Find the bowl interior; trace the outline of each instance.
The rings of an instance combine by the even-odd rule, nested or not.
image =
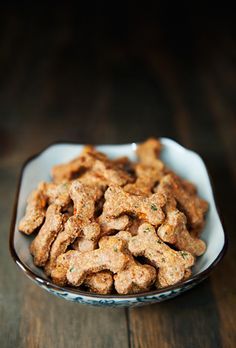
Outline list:
[[[207,244],[207,249],[204,255],[197,259],[196,264],[193,269],[193,275],[197,275],[207,269],[214,261],[220,253],[225,243],[225,237],[221,222],[217,212],[210,182],[206,168],[201,158],[195,153],[184,148],[172,140],[165,138],[161,138],[163,145],[162,158],[167,165],[178,174],[184,178],[189,180],[196,184],[200,196],[209,202],[210,206],[205,227],[202,236]],[[13,243],[15,251],[22,263],[33,271],[35,275],[47,280],[46,276],[41,269],[36,267],[29,252],[29,245],[34,236],[26,236],[18,231],[18,225],[20,220],[24,214],[28,195],[37,185],[41,181],[50,181],[50,170],[53,165],[71,160],[81,152],[83,145],[71,144],[54,144],[48,148],[26,164],[23,170],[18,199]],[[127,156],[132,160],[136,159],[135,151],[136,147],[136,143],[124,145],[105,145],[97,146],[97,149],[105,153],[112,158],[120,156]]]

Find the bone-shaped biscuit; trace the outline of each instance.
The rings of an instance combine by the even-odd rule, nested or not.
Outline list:
[[[59,255],[63,254],[67,249],[69,245],[73,243],[78,236],[80,240],[79,247],[79,250],[82,251],[94,250],[96,243],[97,245],[97,240],[100,235],[100,229],[99,225],[95,222],[91,222],[86,220],[85,222],[79,220],[78,216],[73,216],[68,219],[65,225],[64,230],[60,232],[51,247],[49,260],[45,267],[45,271],[47,275],[51,274],[52,270],[55,266],[56,261]]]
[[[117,183],[122,185],[128,181],[131,181],[132,177],[126,173],[125,168],[130,163],[128,159],[129,158],[123,157],[123,158],[119,158],[112,161],[110,165],[108,165],[107,161],[106,164],[112,171],[112,175],[110,177],[108,170],[105,165],[99,167],[99,165],[93,165],[95,166],[91,169],[87,171],[79,177],[80,182],[81,182],[86,185],[92,185],[96,186],[102,190],[104,192],[107,187],[107,186],[113,183]],[[117,169],[119,170],[117,173]]]
[[[162,146],[159,140],[152,138],[147,139],[144,143],[139,144],[136,150],[137,155],[139,159],[140,163],[147,165],[151,165],[152,167],[156,167],[157,169],[162,170],[164,166],[162,161],[159,158]]]
[[[48,262],[45,268],[45,272],[49,275],[51,274],[52,270],[55,266],[55,263],[58,256],[66,251],[68,246],[74,242],[77,237],[84,237],[93,241],[97,240],[100,234],[100,230],[99,225],[95,222],[91,221],[94,215],[96,200],[100,198],[101,191],[93,186],[89,186],[82,184],[79,180],[75,180],[71,185],[70,190],[70,194],[72,199],[74,203],[74,209],[75,215],[69,218],[65,226],[64,230],[60,232],[52,245],[50,253],[50,257]]]
[[[156,190],[157,192],[161,193],[166,192],[167,195],[172,195],[177,201],[181,209],[185,214],[187,216],[188,222],[193,229],[198,227],[202,227],[204,222],[204,216],[208,208],[208,203],[204,200],[200,198],[194,193],[193,189],[186,189],[186,183],[183,185],[178,177],[172,173],[164,176]]]
[[[51,204],[55,204],[64,208],[68,206],[71,201],[70,192],[69,194],[71,182],[66,183],[56,184],[51,182],[49,183],[43,183],[41,184],[43,188],[45,195],[48,199],[48,203]]]
[[[123,240],[127,242],[128,243],[131,239],[133,235],[131,235],[133,234],[129,232],[131,231],[119,231],[115,236],[118,238]]]
[[[39,184],[39,187],[30,194],[27,200],[27,204],[25,216],[22,218],[19,224],[19,230],[24,233],[28,235],[30,234],[39,227],[41,226],[44,220],[46,212],[47,198],[43,192],[41,187]]]
[[[94,222],[89,222],[88,224],[84,223],[81,224],[81,229],[83,233],[83,235],[82,236],[77,238],[72,245],[74,249],[79,251],[82,252],[91,251],[97,248],[97,241],[101,234],[100,231],[100,227],[98,223]]]
[[[133,165],[130,159],[126,156],[120,156],[122,157],[118,157],[112,160],[115,165],[116,166],[126,171],[130,171],[132,169],[132,165]]]
[[[137,178],[135,182],[134,183],[130,183],[124,186],[124,190],[127,192],[138,195],[148,195],[152,194],[152,190],[158,181],[159,182],[163,174],[164,165],[163,164],[163,168],[158,168],[154,166],[142,164],[140,163],[135,166],[135,171]]]
[[[123,185],[130,181],[131,179],[130,175],[123,169],[121,168],[120,164],[116,164],[116,162],[111,160],[105,155],[96,151],[95,148],[87,147],[80,156],[68,163],[60,165],[54,166],[52,170],[53,181],[57,183],[60,182],[68,181],[80,176],[88,170],[92,171],[94,176],[102,178],[104,182],[117,184],[119,185]]]
[[[92,218],[93,218],[94,214],[96,201],[101,198],[102,194],[103,194],[100,189],[99,189],[95,186],[91,186],[83,184],[78,180],[76,180],[72,182],[70,190],[70,195],[74,203],[74,214],[79,216],[78,217],[82,220],[88,220]]]
[[[75,250],[69,250],[65,253],[63,253],[59,255],[55,262],[55,264],[48,275],[50,275],[54,283],[58,285],[62,286],[66,285],[67,281],[66,274],[68,270],[71,257],[73,254],[79,252]]]
[[[92,221],[90,222],[85,222],[82,227],[83,235],[86,239],[94,241],[97,241],[99,236],[100,236],[100,227],[98,223],[94,221],[92,223]]]
[[[72,247],[73,249],[81,252],[85,252],[95,250],[97,247],[97,241],[92,240],[88,239],[87,238],[82,236],[83,237],[79,237],[73,242]]]
[[[34,258],[35,265],[40,266],[44,266],[48,259],[51,246],[56,237],[59,232],[63,227],[63,216],[60,211],[62,207],[53,204],[48,207],[46,214],[46,218],[44,223],[39,232],[31,244],[30,250]]]
[[[64,208],[68,206],[71,200],[69,193],[70,183],[58,184],[58,185],[53,183],[41,182],[38,186],[37,190],[33,191],[33,192],[29,197],[27,202],[28,202],[25,215],[21,221],[19,225],[19,230],[27,234],[30,234],[38,227],[43,223],[45,217],[47,204],[55,204],[60,207]]]
[[[146,221],[144,221],[140,220],[135,218],[136,219],[132,219],[130,223],[125,230],[130,232],[132,236],[133,235],[137,235],[137,232],[140,225]]]
[[[191,269],[186,269],[184,273],[184,275],[181,281],[185,281],[185,280],[189,279],[192,274],[192,273]],[[156,288],[161,288],[165,286],[168,286],[168,284],[166,285],[161,285],[159,281],[158,276],[155,283]]]
[[[81,227],[83,234],[80,241],[78,245],[79,246],[79,250],[83,251],[87,250],[91,250],[92,245],[95,246],[97,240],[100,235],[100,228],[99,224],[94,221],[90,221],[94,218],[96,203],[101,197],[103,193],[100,189],[95,186],[91,185],[86,185],[77,180],[72,183],[70,193],[72,199],[74,203],[74,211],[77,216],[82,220]]]
[[[149,265],[143,265],[138,262],[130,255],[130,261],[126,267],[123,271],[117,273],[114,277],[115,282],[114,285],[117,292],[121,294],[136,293],[149,290],[154,282],[156,283],[157,274],[155,268]],[[127,231],[121,231],[116,234],[116,237],[120,238],[128,243],[132,238],[132,234]]]
[[[165,242],[167,242],[176,246],[178,250],[187,251],[196,256],[200,256],[205,252],[206,248],[205,242],[196,237],[193,237],[188,231],[186,227],[186,219],[185,215],[176,208],[176,202],[174,198],[169,198],[165,208],[166,218],[163,224],[158,228],[157,233],[161,239]]]
[[[87,275],[104,270],[108,270],[112,272],[112,273],[116,273],[124,269],[129,261],[129,257],[126,250],[126,242],[113,236],[109,237],[105,236],[99,242],[99,249],[85,253],[75,252],[72,256],[70,260],[70,266],[67,272],[67,279],[69,283],[75,286],[80,286],[83,282]]]
[[[131,255],[130,260],[127,265],[125,269],[117,273],[114,277],[114,284],[116,291],[120,294],[127,294],[136,293],[149,290],[151,286],[152,286],[156,279],[156,272],[155,268],[149,265],[143,265],[136,261],[134,259]]]
[[[108,235],[114,231],[118,231],[123,230],[129,225],[129,217],[126,215],[122,215],[118,217],[114,218],[108,217],[105,215],[103,214],[99,216],[98,221],[100,225],[101,231],[101,235]]]
[[[127,182],[131,182],[132,178],[126,171],[122,170],[119,166],[115,166],[114,162],[110,161],[111,160],[103,161],[96,160],[92,169],[92,171],[102,178],[104,178],[104,180],[108,185],[113,184],[121,186],[125,185]]]
[[[195,185],[189,181],[185,179],[180,179],[181,181],[182,186],[184,190],[188,192],[190,195],[194,195],[197,194],[197,189]]]
[[[86,277],[84,281],[84,285],[92,292],[104,294],[108,294],[111,292],[113,285],[113,279],[112,274],[108,271],[102,271],[100,272],[91,274]],[[56,267],[52,271],[51,277],[52,277],[54,283],[58,285],[63,286],[67,284],[67,280],[66,275],[69,268],[70,260],[73,254],[78,253],[78,251],[70,250],[65,253],[59,256],[56,262]]]
[[[109,294],[112,292],[113,286],[113,277],[111,272],[107,271],[102,271],[87,276],[84,281],[84,285],[89,288],[89,291],[92,292],[100,294]]]
[[[85,146],[80,155],[69,162],[53,166],[51,172],[52,178],[55,183],[59,183],[69,181],[76,178],[77,177],[86,170],[90,169],[93,166],[94,162],[94,158],[88,155],[90,153],[95,151],[93,147],[89,146]]]
[[[78,236],[82,235],[81,222],[77,217],[78,216],[73,216],[69,218],[65,224],[64,228],[57,236],[57,237],[52,245],[49,256],[49,259],[45,267],[45,271],[47,275],[50,275],[52,271],[55,266],[56,261],[59,255],[63,254],[67,249],[68,245],[70,245]]]
[[[79,178],[82,183],[89,185],[94,185],[98,187],[103,190],[110,184],[116,184],[122,186],[128,182],[134,181],[132,177],[124,168],[119,161],[113,161],[107,158],[101,159],[95,158],[97,157],[91,154],[89,156],[92,158],[93,164],[89,170],[82,174]]]
[[[105,202],[103,208],[103,212],[104,216],[111,217],[117,217],[125,213],[129,213],[133,214],[137,217],[146,221],[156,226],[160,225],[163,221],[165,217],[162,208],[165,203],[165,198],[162,194],[156,193],[148,197],[133,195],[126,192],[119,186],[111,185],[105,193]]]
[[[89,170],[79,177],[79,181],[83,184],[90,186],[95,186],[104,192],[106,190],[108,183],[106,179],[104,177],[97,175],[97,173],[92,170]]]
[[[183,251],[176,251],[172,249],[167,245],[160,240],[156,233],[155,228],[146,222],[139,227],[137,236],[134,236],[129,240],[128,245],[130,252],[135,256],[143,256],[147,258],[153,266],[154,266],[158,269],[158,273],[157,277],[158,283],[161,287],[172,285],[182,280],[185,276],[185,271],[189,269],[194,263],[194,258],[189,252]]]

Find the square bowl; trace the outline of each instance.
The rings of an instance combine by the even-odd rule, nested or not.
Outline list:
[[[206,223],[202,236],[207,245],[207,249],[203,256],[198,258],[192,270],[192,275],[189,279],[168,287],[138,294],[126,295],[100,295],[91,293],[67,286],[63,287],[55,285],[43,272],[44,271],[34,265],[32,256],[29,251],[29,246],[32,240],[33,236],[27,236],[19,232],[18,225],[25,212],[27,197],[40,181],[50,181],[50,171],[52,166],[61,163],[69,161],[78,155],[81,151],[84,145],[69,143],[55,143],[26,161],[22,168],[19,180],[11,226],[10,237],[10,251],[13,259],[20,268],[31,280],[44,289],[53,294],[62,298],[76,302],[99,306],[134,306],[159,302],[174,297],[191,288],[206,278],[213,269],[222,258],[226,250],[227,240],[218,214],[208,173],[205,164],[198,154],[185,148],[169,138],[160,138],[161,142],[163,146],[161,158],[169,168],[176,172],[180,176],[193,182],[197,187],[199,195],[209,202],[209,210],[207,214]],[[136,143],[117,145],[100,145],[95,148],[103,152],[111,158],[122,156],[126,156],[133,160],[137,159],[135,152],[137,145]]]

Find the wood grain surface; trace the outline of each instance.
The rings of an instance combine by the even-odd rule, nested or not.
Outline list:
[[[232,36],[233,20],[229,10],[220,9],[212,14],[210,10],[200,17],[194,15],[195,8],[187,8],[188,16],[175,17],[167,5],[156,5],[146,13],[141,9],[134,13],[120,9],[107,13],[103,4],[92,11],[89,7],[77,10],[68,6],[3,6],[0,12],[0,232],[0,347],[41,347],[123,348],[218,347],[236,347],[236,257],[235,206],[236,163],[235,72],[236,48]],[[205,160],[214,183],[218,203],[229,239],[229,248],[226,256],[207,280],[190,291],[174,299],[159,304],[132,309],[95,308],[67,302],[50,295],[28,280],[12,261],[8,249],[9,229],[17,181],[22,163],[26,158],[57,140],[71,140],[80,143],[124,143],[143,140],[150,135],[170,137],[199,153]]]

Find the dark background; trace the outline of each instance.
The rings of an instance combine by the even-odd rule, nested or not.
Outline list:
[[[0,5],[0,222],[1,226],[0,241],[0,347],[64,347],[94,347],[95,341],[98,347],[234,347],[236,343],[235,328],[236,324],[235,229],[235,191],[236,169],[235,147],[236,131],[235,104],[235,73],[236,49],[233,34],[235,19],[233,9],[226,3],[200,6],[194,3],[166,1],[139,6],[132,2],[108,4],[104,2],[83,4],[77,8],[52,2],[51,6],[13,3]],[[7,244],[8,234],[17,180],[22,162],[28,157],[54,141],[67,140],[83,143],[123,143],[143,140],[150,135],[170,137],[201,154],[207,165],[212,176],[218,202],[229,238],[228,254],[209,279],[195,289],[176,299],[150,307],[130,310],[96,309],[64,302],[45,293],[24,277],[10,259]]]

